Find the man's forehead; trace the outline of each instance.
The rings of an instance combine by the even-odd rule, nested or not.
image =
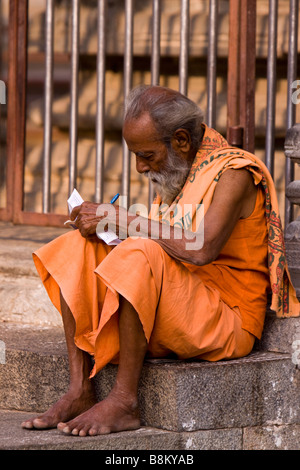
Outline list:
[[[155,142],[161,140],[159,135],[156,129],[152,119],[149,114],[145,112],[137,118],[129,118],[124,122],[123,129],[123,133],[125,140],[129,139],[129,140],[142,138],[150,142]]]

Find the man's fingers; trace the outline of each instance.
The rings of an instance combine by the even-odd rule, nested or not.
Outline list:
[[[76,206],[72,211],[70,215],[71,220],[75,220],[79,213],[82,205],[78,206]]]

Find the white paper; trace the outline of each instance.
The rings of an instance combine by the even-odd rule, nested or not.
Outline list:
[[[111,231],[106,231],[108,232],[102,232],[100,233],[96,232],[97,236],[101,239],[108,245],[117,245],[122,242],[121,241],[115,233]],[[74,208],[81,205],[84,201],[78,191],[74,188],[74,189],[68,200],[67,199],[69,212],[70,214]],[[77,228],[74,224],[74,220],[67,220],[64,224],[72,227],[76,229]]]
[[[119,239],[115,233],[111,231],[109,231],[105,232],[97,233],[98,238],[100,238],[108,245],[117,245],[123,241]]]
[[[67,202],[68,202],[69,213],[71,213],[74,208],[81,205],[84,201],[83,199],[76,189],[74,189]]]

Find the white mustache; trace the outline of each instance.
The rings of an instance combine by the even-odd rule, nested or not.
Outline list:
[[[143,173],[145,176],[153,182],[155,189],[165,203],[171,204],[171,203],[176,197],[180,192],[185,182],[189,172],[190,168],[187,162],[181,159],[181,157],[171,152],[172,153],[168,155],[168,159],[164,168],[160,172],[156,172],[149,170]]]

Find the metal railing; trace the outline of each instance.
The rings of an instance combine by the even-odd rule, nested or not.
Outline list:
[[[276,86],[277,36],[278,10],[278,0],[269,0],[269,20],[268,43],[267,90],[266,136],[265,157],[266,164],[272,176],[274,175],[274,143],[275,127],[276,105]],[[287,75],[287,105],[286,130],[292,128],[295,122],[295,104],[292,100],[292,85],[297,77],[298,36],[299,0],[290,0],[289,21],[289,41]],[[287,157],[285,172],[285,189],[294,180],[294,163]],[[287,197],[285,199],[285,223],[286,225],[292,221],[293,217],[293,205]]]
[[[52,128],[53,50],[54,0],[46,0],[45,45],[45,67],[43,181],[43,196],[42,213],[25,212],[23,204],[24,196],[24,169],[25,147],[27,44],[28,1],[10,0],[9,35],[10,50],[9,48],[8,139],[7,175],[7,204],[5,208],[0,209],[0,219],[22,223],[48,225],[61,225],[66,216],[50,213],[51,159]],[[253,152],[255,148],[255,125],[254,112],[255,108],[256,20],[256,0],[230,0],[229,5],[228,75],[227,88],[227,138],[231,144]],[[95,190],[95,202],[103,202],[104,162],[105,81],[107,0],[98,0],[97,88]],[[76,186],[77,170],[78,110],[79,31],[80,19],[80,0],[72,0],[71,79],[70,95],[69,172],[69,192]],[[266,133],[266,163],[272,174],[274,163],[274,131],[276,72],[276,28],[278,16],[278,0],[269,0],[269,45],[267,79],[268,83]],[[207,112],[206,121],[209,126],[216,126],[216,93],[218,25],[219,0],[209,0],[207,63]],[[181,0],[181,16],[179,66],[178,70],[179,84],[179,91],[188,95],[190,19],[189,0]],[[123,92],[125,97],[132,87],[134,23],[135,5],[134,0],[124,0],[125,24],[124,53],[124,83]],[[160,25],[162,0],[152,0],[152,24],[151,79],[152,84],[159,84],[160,70]],[[290,0],[290,41],[288,67],[288,90],[296,77],[298,0]],[[130,155],[127,147],[123,141],[122,194],[130,199]],[[287,128],[292,126],[294,121],[294,108],[288,95]],[[286,174],[286,185],[293,179],[293,165],[287,161]],[[292,210],[287,200],[286,221],[291,220]],[[153,196],[150,186],[149,191],[149,201]]]

